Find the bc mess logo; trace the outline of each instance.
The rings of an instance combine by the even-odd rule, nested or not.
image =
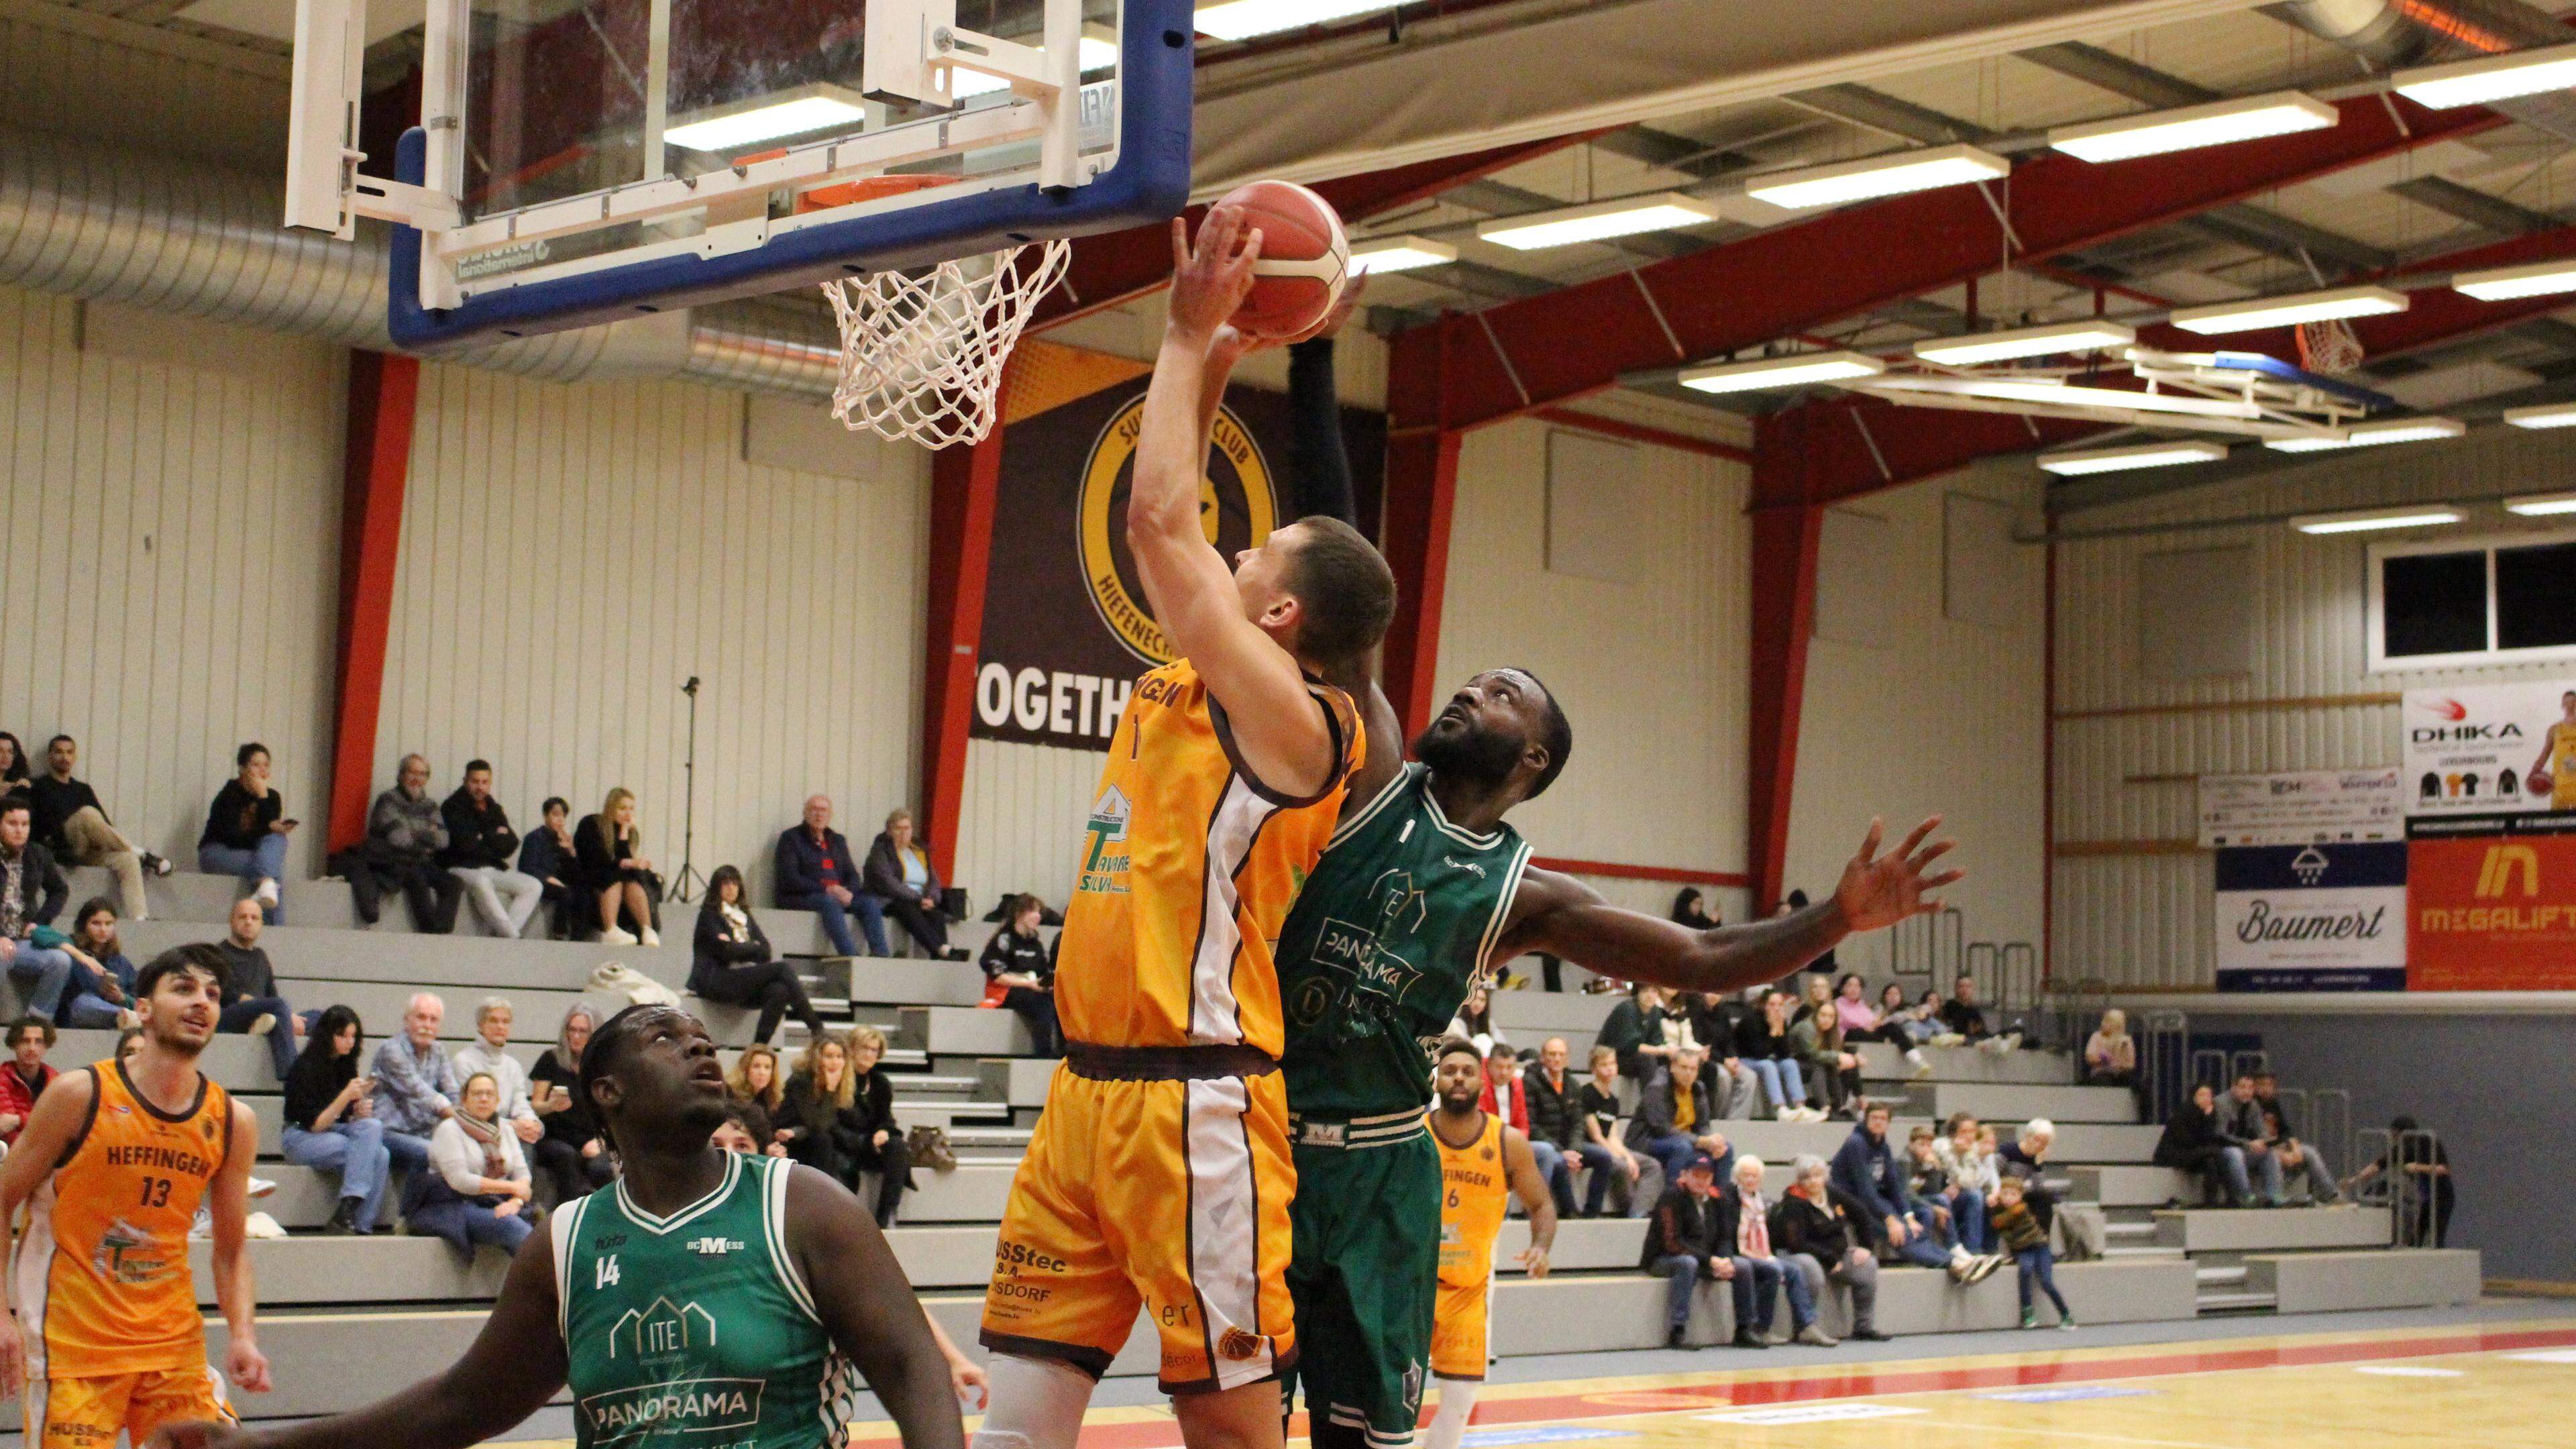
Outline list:
[[[1173,657],[1163,631],[1151,615],[1124,538],[1124,520],[1144,402],[1142,393],[1111,417],[1094,442],[1084,465],[1077,519],[1078,545],[1087,594],[1103,622],[1127,649],[1150,664],[1165,664]],[[1278,512],[1271,475],[1258,444],[1235,413],[1221,407],[1214,424],[1210,457],[1201,481],[1201,519],[1208,541],[1230,561],[1236,551],[1261,545],[1275,526]]]

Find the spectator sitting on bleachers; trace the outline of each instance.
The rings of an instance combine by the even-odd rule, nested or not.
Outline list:
[[[1476,1047],[1480,1055],[1490,1054],[1496,1038],[1491,1019],[1490,994],[1487,981],[1480,976],[1473,981],[1467,996],[1454,1015],[1444,1034],[1444,1038],[1468,1041]]]
[[[74,915],[72,937],[62,948],[74,958],[76,969],[55,1017],[60,1023],[77,1028],[114,1028],[132,1024],[137,967],[122,951],[117,931],[118,920],[113,904],[103,897],[86,901]]]
[[[2054,1259],[2046,1227],[2024,1200],[2024,1182],[2018,1177],[2005,1180],[1998,1194],[1993,1221],[1994,1231],[2016,1262],[2022,1328],[2038,1328],[2033,1288],[2044,1291],[2059,1314],[2059,1327],[2068,1331],[2078,1326],[2052,1275]]]
[[[1815,1320],[1815,1304],[1806,1277],[1776,1255],[1769,1225],[1771,1207],[1761,1193],[1766,1167],[1760,1157],[1747,1153],[1735,1158],[1730,1175],[1735,1254],[1739,1265],[1751,1264],[1756,1288],[1756,1305],[1751,1326],[1756,1335],[1772,1346],[1793,1341],[1815,1347],[1830,1348],[1839,1345]],[[1767,1278],[1778,1282],[1790,1304],[1791,1332],[1776,1341],[1768,1337],[1775,1313],[1774,1297],[1759,1285]]]
[[[1692,887],[1685,887],[1677,892],[1670,917],[1675,923],[1694,930],[1710,930],[1722,924],[1705,908],[1701,891]]]
[[[1667,1187],[1675,1182],[1681,1170],[1695,1155],[1705,1154],[1718,1161],[1720,1173],[1727,1171],[1733,1156],[1723,1136],[1715,1130],[1711,1094],[1701,1075],[1701,1060],[1696,1052],[1673,1056],[1667,1069],[1645,1085],[1627,1133],[1628,1146],[1656,1159],[1662,1166]]]
[[[852,1104],[857,1113],[856,1130],[847,1150],[852,1167],[850,1181],[855,1191],[858,1172],[872,1170],[881,1175],[874,1211],[880,1228],[893,1227],[901,1197],[911,1186],[911,1163],[907,1135],[893,1113],[892,1084],[887,1073],[878,1069],[887,1046],[884,1035],[872,1026],[857,1026],[848,1033],[849,1074],[852,1084]]]
[[[726,1151],[750,1155],[787,1156],[784,1145],[774,1139],[775,1132],[768,1114],[757,1103],[741,1100],[728,1101],[724,1118],[710,1138],[714,1144]]]
[[[381,897],[399,890],[408,900],[416,930],[433,935],[451,932],[465,885],[439,863],[450,838],[437,801],[426,793],[431,768],[426,758],[412,753],[399,761],[396,785],[378,794],[370,809],[365,837],[355,846],[332,855],[327,866],[348,880],[357,916],[371,926],[379,920]]]
[[[2196,1084],[2189,1099],[2175,1108],[2164,1127],[2152,1157],[2153,1164],[2189,1173],[2200,1181],[2204,1197],[2214,1187],[2229,1205],[2251,1200],[2252,1192],[2241,1154],[2230,1156],[2220,1135],[2214,1088],[2207,1082]]]
[[[460,1085],[454,1063],[438,1049],[437,1040],[444,1016],[444,1002],[433,993],[419,992],[407,1001],[402,1032],[383,1041],[372,1059],[377,1114],[385,1125],[387,1146],[397,1165],[410,1170],[427,1160],[429,1140],[441,1123],[455,1114]]]
[[[1747,1013],[1738,1024],[1735,1045],[1737,1056],[1755,1075],[1772,1104],[1773,1115],[1780,1121],[1824,1120],[1825,1112],[1806,1106],[1807,1086],[1790,1037],[1789,1006],[1786,994],[1772,988],[1764,993],[1759,1013]]]
[[[1625,1143],[1619,1130],[1620,1108],[1616,1053],[1610,1047],[1596,1043],[1589,1056],[1590,1075],[1578,1091],[1584,1160],[1596,1174],[1596,1186],[1606,1178],[1611,1181],[1610,1209],[1624,1218],[1636,1210],[1635,1188],[1642,1164]]]
[[[460,1081],[477,1073],[492,1077],[500,1093],[499,1116],[510,1125],[523,1145],[532,1145],[543,1136],[543,1127],[530,1098],[527,1071],[507,1049],[516,1017],[513,1005],[506,999],[491,996],[478,1005],[475,1016],[477,1038],[451,1054],[453,1072]]]
[[[2117,1008],[2105,1009],[2098,1029],[2088,1038],[2083,1051],[2083,1085],[2133,1086],[2136,1081],[2137,1068],[2135,1039],[2127,1032],[2125,1013]]]
[[[642,854],[633,792],[618,786],[607,793],[600,813],[582,819],[574,833],[576,884],[595,905],[599,927],[598,939],[602,944],[660,946],[657,925],[662,883]]]
[[[475,1073],[461,1085],[456,1110],[439,1123],[430,1141],[431,1173],[419,1174],[406,1193],[406,1226],[415,1234],[436,1236],[470,1256],[477,1245],[488,1244],[514,1254],[531,1232],[532,1179],[519,1140],[499,1115],[500,1089],[490,1074]]]
[[[2285,1177],[2295,1174],[2306,1183],[2311,1205],[2332,1205],[2343,1201],[2337,1180],[2313,1145],[2298,1137],[2298,1124],[2290,1106],[2279,1098],[2277,1076],[2268,1071],[2256,1074],[2255,1094],[2265,1113]]]
[[[2017,1130],[2016,1140],[1991,1151],[2001,1176],[2022,1178],[2025,1200],[2044,1228],[2052,1227],[2059,1194],[2048,1185],[2046,1167],[2056,1133],[2054,1122],[2045,1117],[2033,1117],[2023,1122]],[[1982,1128],[1982,1138],[1990,1143],[1994,1137],[1991,1125]]]
[[[1046,909],[1034,894],[1018,894],[1008,899],[1002,924],[986,942],[978,962],[988,984],[981,1005],[1006,1008],[1018,1016],[1029,1033],[1037,1056],[1053,1058],[1062,1056],[1061,1033],[1052,992],[1054,968],[1051,951],[1038,932]]]
[[[1937,1033],[1937,1026],[1929,1020],[1926,1010],[1918,1005],[1908,1005],[1902,985],[1892,980],[1883,986],[1879,994],[1877,1009],[1882,1024],[1903,1036],[1908,1046],[1917,1049]]]
[[[1935,1151],[1937,1140],[1935,1129],[1929,1125],[1918,1124],[1911,1128],[1901,1164],[1906,1192],[1910,1201],[1930,1205],[1931,1215],[1928,1225],[1935,1238],[1948,1242],[1955,1237],[1950,1204],[1954,1189],[1950,1174]]]
[[[766,1123],[772,1124],[762,1137],[764,1147],[777,1147],[782,1155],[787,1136],[784,1128],[775,1125],[783,1110],[785,1082],[776,1048],[764,1043],[755,1043],[742,1051],[727,1074],[728,1091],[736,1101],[757,1109]]]
[[[267,1036],[277,1078],[282,1082],[292,1067],[297,1054],[295,1038],[302,1032],[302,1022],[278,992],[273,966],[259,942],[267,917],[255,895],[237,900],[230,911],[228,938],[219,945],[227,964],[217,1031]]]
[[[0,796],[0,958],[10,976],[23,983],[29,1011],[53,1020],[67,995],[78,963],[62,946],[69,940],[50,925],[64,908],[69,886],[46,849],[32,840],[32,808],[25,795]]]
[[[777,907],[815,912],[836,952],[844,957],[861,954],[849,926],[850,915],[857,914],[871,955],[882,957],[891,954],[884,931],[882,902],[861,889],[863,880],[844,835],[829,827],[834,807],[828,797],[818,794],[805,801],[802,824],[782,833],[775,846],[773,892]]]
[[[1812,1004],[1808,1014],[1790,1025],[1789,1045],[1804,1067],[1810,1093],[1809,1106],[1816,1106],[1820,1095],[1833,1118],[1853,1121],[1867,1106],[1857,1052],[1845,1048],[1840,1018],[1829,995],[1825,1001]],[[1812,978],[1821,986],[1824,978]]]
[[[1973,1044],[1980,1050],[1996,1054],[2007,1053],[2018,1048],[2021,1039],[2017,1032],[2000,1035],[1993,1034],[1976,999],[1976,986],[1972,975],[1961,973],[1956,979],[1952,996],[1940,1005],[1939,1017],[1945,1029],[1944,1044]],[[1956,1042],[1946,1040],[1955,1036]]]
[[[1481,1109],[1495,1114],[1528,1139],[1536,1168],[1548,1187],[1558,1213],[1569,1216],[1574,1212],[1571,1169],[1557,1143],[1532,1130],[1534,1120],[1527,1069],[1508,1041],[1497,1038],[1485,1052],[1484,1084],[1480,1100]]]
[[[263,745],[251,741],[237,749],[237,775],[215,795],[198,843],[200,869],[208,873],[232,876],[249,883],[269,925],[284,922],[280,889],[289,835],[300,822],[283,816],[282,794],[269,786],[271,756]]]
[[[1714,1190],[1719,1166],[1710,1155],[1696,1153],[1680,1163],[1652,1212],[1641,1252],[1640,1268],[1667,1278],[1666,1346],[1673,1349],[1697,1349],[1688,1339],[1689,1319],[1695,1287],[1702,1281],[1730,1283],[1734,1299],[1737,1347],[1763,1348],[1769,1345],[1750,1331],[1756,1293],[1767,1295],[1775,1285],[1758,1284],[1749,1265],[1739,1267],[1733,1256],[1734,1231],[1724,1212],[1725,1197]]]
[[[1556,1156],[1557,1165],[1552,1176],[1543,1160],[1540,1164],[1542,1175],[1550,1178],[1560,1219],[1576,1216],[1572,1176],[1573,1162],[1580,1159],[1589,1174],[1583,1218],[1600,1217],[1612,1174],[1609,1153],[1585,1140],[1581,1099],[1582,1080],[1569,1072],[1570,1046],[1563,1037],[1550,1037],[1542,1045],[1536,1066],[1523,1074],[1523,1087],[1528,1101],[1529,1137],[1534,1153],[1542,1140]]]
[[[1900,1023],[1885,1017],[1865,999],[1863,978],[1856,973],[1846,973],[1835,984],[1834,1007],[1841,1020],[1844,1039],[1850,1050],[1857,1051],[1857,1047],[1849,1044],[1867,1041],[1881,1041],[1897,1047],[1914,1068],[1916,1077],[1929,1076],[1932,1070],[1911,1036]]]
[[[1741,1013],[1716,992],[1676,992],[1667,1007],[1667,1042],[1671,1044],[1676,1024],[1686,1029],[1688,1042],[1704,1052],[1703,1073],[1708,1079],[1718,1117],[1743,1121],[1767,1110],[1761,1078],[1737,1055],[1735,1032]]]
[[[1946,1202],[1958,1241],[1972,1255],[1995,1251],[1987,1220],[2002,1177],[2000,1162],[1985,1149],[1979,1121],[1969,1113],[1957,1112],[1945,1122],[1942,1134],[1931,1143],[1932,1153],[1949,1180],[1950,1192]]]
[[[885,828],[873,842],[864,867],[864,887],[932,959],[965,960],[963,950],[949,947],[942,901],[943,883],[929,861],[924,843],[917,841],[914,819],[908,810],[898,809],[888,815]]]
[[[1811,1154],[1798,1156],[1793,1167],[1794,1180],[1770,1214],[1770,1226],[1775,1253],[1805,1281],[1810,1298],[1821,1305],[1833,1284],[1848,1287],[1852,1298],[1849,1339],[1874,1342],[1888,1339],[1873,1326],[1878,1274],[1877,1260],[1869,1248],[1865,1209],[1852,1197],[1831,1187],[1827,1162]]]
[[[477,759],[468,762],[462,783],[439,808],[448,841],[437,859],[462,885],[478,916],[494,934],[513,939],[521,937],[545,897],[543,881],[511,867],[521,842],[502,807],[492,796],[493,771],[488,761]]]
[[[144,875],[166,876],[174,869],[168,860],[138,846],[113,825],[92,785],[76,778],[78,743],[68,734],[57,734],[48,744],[46,773],[36,776],[28,786],[35,838],[63,862],[105,868],[116,881],[126,916],[136,920],[147,919]]]
[[[547,797],[541,808],[541,827],[523,839],[518,859],[518,871],[540,882],[542,898],[549,912],[550,934],[557,939],[574,939],[580,933],[585,904],[573,882],[578,874],[577,859],[569,825],[569,804],[561,797]]]
[[[2217,1102],[2217,1132],[2229,1164],[2231,1186],[2259,1179],[2261,1192],[2251,1205],[2279,1208],[2287,1204],[2282,1160],[2274,1147],[2270,1123],[2256,1096],[2252,1072],[2239,1072],[2227,1096]],[[2235,1187],[2242,1199],[2250,1196],[2243,1185]]]
[[[850,1180],[849,1145],[856,1126],[854,1083],[849,1072],[849,1046],[838,1033],[827,1032],[810,1039],[786,1087],[777,1120],[791,1158],[844,1183]]]
[[[1831,1160],[1831,1182],[1863,1205],[1871,1217],[1872,1247],[1883,1262],[1896,1256],[1919,1266],[1946,1269],[1954,1283],[1969,1284],[1990,1275],[2002,1261],[1992,1255],[1975,1258],[1954,1241],[1943,1242],[1933,1204],[1920,1200],[1908,1191],[1906,1173],[1886,1135],[1891,1114],[1885,1103],[1873,1103]]]
[[[5,1067],[0,1067],[0,1144],[15,1145],[32,1112],[34,1102],[59,1073],[44,1058],[58,1039],[53,1023],[32,1014],[10,1024],[5,1042],[12,1057]]]
[[[1627,999],[1614,1006],[1605,1018],[1596,1043],[1611,1047],[1616,1055],[1620,1076],[1641,1087],[1660,1070],[1673,1051],[1664,1044],[1664,993],[1661,987],[1640,980],[1629,987]]]
[[[740,869],[727,863],[710,875],[694,932],[688,989],[708,1002],[759,1009],[753,1040],[766,1043],[775,1035],[784,1017],[792,1011],[811,1035],[819,1036],[825,1028],[794,968],[774,958],[772,947],[749,907]]]
[[[17,736],[7,731],[0,731],[0,797],[25,792],[30,782],[30,768],[27,755]]]
[[[540,1055],[530,1072],[532,1106],[544,1124],[544,1135],[535,1146],[535,1165],[547,1172],[558,1208],[608,1184],[615,1174],[591,1104],[580,1095],[579,1062],[598,1021],[590,1006],[576,1002],[564,1014],[556,1044]]]
[[[367,1235],[376,1231],[393,1162],[382,1120],[374,1114],[373,1079],[357,1070],[364,1037],[359,1017],[346,1005],[333,1005],[321,1011],[284,1083],[284,1125],[280,1150],[288,1162],[338,1176],[339,1199],[323,1231],[333,1235]]]
[[[2390,1120],[2388,1150],[2374,1162],[2365,1165],[2342,1185],[2348,1191],[2381,1176],[2389,1176],[2389,1191],[2398,1216],[2399,1242],[2416,1247],[2442,1247],[2456,1206],[2456,1182],[2446,1152],[2435,1135],[2423,1129],[2415,1117],[2400,1114]]]

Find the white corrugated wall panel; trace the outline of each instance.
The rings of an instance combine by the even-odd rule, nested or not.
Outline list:
[[[2055,834],[2060,843],[2176,841],[2195,835],[2192,775],[2392,765],[2399,757],[2399,708],[2354,698],[2447,684],[2564,676],[2565,663],[2371,673],[2366,663],[2366,536],[2313,537],[2271,521],[2059,544]],[[2481,498],[2561,488],[2576,463],[2576,441],[2556,433],[2494,428],[2453,443],[2376,450],[2331,458],[2259,478],[2071,516],[2068,529],[2177,524],[2256,515]],[[2205,989],[2212,980],[2209,858],[2194,854],[2118,854],[2057,861],[2055,968],[2061,976],[2100,975],[2121,986]],[[2154,552],[2245,545],[2254,571],[2251,674],[2179,681],[2145,678],[2138,661],[2140,559]],[[2093,712],[2263,701],[2307,701],[2298,708],[2064,717]],[[2486,505],[2475,508],[2461,535],[2533,528]]]
[[[1565,774],[1546,795],[1514,811],[1513,821],[1543,856],[1733,873],[1745,870],[1745,748],[1750,528],[1743,511],[1750,481],[1741,464],[1652,445],[1634,449],[1642,499],[1653,519],[1634,539],[1634,569],[1622,583],[1567,576],[1545,569],[1547,425],[1517,422],[1476,431],[1465,439],[1458,475],[1435,691],[1451,690],[1478,670],[1508,665],[1531,668],[1556,692],[1573,725],[1576,745]]]
[[[296,837],[298,867],[317,865],[330,737],[343,382],[338,354],[322,346],[279,337],[250,364],[211,370],[80,351],[79,303],[0,287],[0,534],[10,542],[0,576],[0,724],[38,753],[57,730],[83,742],[82,770],[118,820],[146,844],[191,868],[208,801],[231,772],[235,744],[255,738],[272,748],[276,782],[294,814],[316,824]]]
[[[442,796],[474,755],[494,762],[500,799],[524,832],[547,794],[565,795],[577,816],[596,811],[612,785],[636,791],[647,854],[668,879],[682,862],[687,713],[682,680],[698,675],[695,865],[703,873],[724,862],[740,865],[765,900],[772,844],[814,792],[833,796],[840,826],[863,850],[889,809],[914,802],[927,454],[857,436],[864,481],[796,473],[744,461],[742,396],[668,381],[549,385],[466,368],[425,367],[396,581],[375,772],[380,788],[404,752],[426,753]]]
[[[1100,752],[1026,743],[982,739],[970,741],[961,804],[956,880],[972,889],[980,912],[1005,893],[1034,892],[1059,909],[1065,904],[1076,869],[1085,821],[1095,796],[1105,755]]]
[[[2042,920],[2043,660],[2044,558],[2037,547],[2012,550],[2006,596],[2018,602],[2000,628],[1948,618],[1944,612],[1945,498],[1950,493],[2016,506],[2030,501],[2026,483],[2000,475],[1969,474],[1881,492],[1846,506],[1884,520],[1889,554],[1872,586],[1884,591],[1885,613],[1870,644],[1816,638],[1809,647],[1785,880],[1815,896],[1832,889],[1873,817],[1884,817],[1892,840],[1927,815],[1940,814],[1969,877],[1946,893],[1971,941],[2038,942]],[[1887,937],[1858,942],[1838,954],[1854,970],[1887,970]]]

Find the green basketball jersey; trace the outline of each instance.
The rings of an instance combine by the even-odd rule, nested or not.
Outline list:
[[[635,1206],[621,1181],[560,1210],[551,1224],[560,1310],[580,1449],[839,1449],[859,1387],[855,1373],[833,1348],[786,1244],[786,1194],[791,1165],[786,1159],[728,1154],[724,1179],[708,1196],[664,1219]]]
[[[1300,892],[1282,931],[1277,956],[1287,1035],[1283,1067],[1292,1112],[1331,1120],[1421,1109],[1430,1098],[1431,1055],[1499,939],[1529,855],[1529,847],[1508,824],[1481,836],[1449,824],[1430,791],[1428,768],[1413,762],[1366,809],[1340,827]]]

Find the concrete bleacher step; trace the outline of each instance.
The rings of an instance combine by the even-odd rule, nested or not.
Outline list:
[[[2421,1307],[2476,1303],[2482,1291],[2482,1255],[2470,1249],[2379,1249],[2248,1255],[2244,1261],[2247,1289],[2272,1294],[2280,1313]]]
[[[907,1130],[919,1126],[936,1126],[949,1132],[952,1138],[962,1130],[1012,1126],[1011,1110],[1003,1104],[956,1101],[909,1101],[898,1099],[891,1106],[897,1126]]]
[[[2163,1129],[2157,1125],[2107,1122],[2060,1121],[2050,1161],[2052,1167],[2085,1164],[2149,1165]]]
[[[249,1420],[293,1418],[340,1413],[367,1406],[416,1379],[441,1372],[469,1347],[489,1316],[485,1307],[424,1309],[279,1309],[264,1299],[258,1321],[259,1341],[271,1365],[273,1389],[263,1396],[234,1392],[229,1400],[236,1411]],[[229,1340],[220,1315],[207,1318],[209,1361],[221,1364]]]
[[[1925,1080],[1972,1084],[2066,1085],[2073,1081],[2074,1066],[2067,1054],[2032,1050],[1990,1053],[1971,1047],[1921,1047],[1931,1072]],[[1915,1071],[1896,1046],[1883,1042],[1866,1042],[1859,1045],[1865,1079],[1871,1083],[1900,1083],[1915,1079]]]
[[[2034,1118],[2047,1118],[2063,1123],[2136,1124],[2136,1100],[2126,1088],[1927,1080],[1905,1084],[1903,1113],[1942,1119],[1963,1111],[1984,1120],[2016,1123]]]
[[[2195,1311],[2199,1315],[2239,1314],[2275,1310],[2278,1304],[2274,1294],[2240,1290],[2210,1292],[2197,1295]]]
[[[2225,1266],[2195,1266],[2195,1281],[2202,1291],[2207,1291],[2240,1287],[2246,1283],[2249,1270],[2243,1263]]]
[[[847,958],[846,998],[856,1008],[930,1006],[976,1008],[983,998],[987,980],[974,963],[890,958]]]
[[[1017,1016],[1009,1011],[968,1006],[931,1006],[903,1006],[899,1013],[903,1041],[927,1049],[935,1058],[1029,1057],[1035,1054],[1035,1045]]]
[[[2092,1201],[2107,1207],[2155,1207],[2178,1201],[2188,1201],[2198,1195],[2198,1185],[2189,1173],[2151,1165],[2121,1166],[2107,1165],[2074,1167],[2067,1170],[2067,1184],[2063,1191],[2075,1200]]]
[[[2310,1249],[2384,1248],[2391,1242],[2391,1216],[2384,1208],[2342,1207],[2266,1209],[2178,1209],[2158,1211],[2155,1216],[2155,1243],[2193,1253],[2216,1251],[2257,1252]]]
[[[292,1236],[284,1239],[251,1240],[247,1245],[261,1306],[354,1303],[487,1303],[498,1293],[510,1260],[496,1249],[480,1248],[470,1260],[436,1238],[381,1234],[369,1237]],[[191,1242],[191,1260],[200,1307],[215,1305],[210,1242]]]

